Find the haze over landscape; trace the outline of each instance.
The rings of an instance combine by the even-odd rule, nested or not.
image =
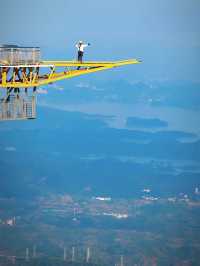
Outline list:
[[[84,2],[59,0],[55,2],[44,1],[0,1],[1,7],[0,24],[1,22],[0,44],[18,44],[24,46],[40,46],[43,59],[62,59],[73,60],[76,56],[75,44],[79,39],[91,43],[84,55],[85,60],[118,60],[130,58],[142,59],[142,64],[127,66],[63,81],[38,88],[37,101],[37,116],[36,120],[20,121],[5,121],[0,123],[0,265],[94,265],[98,266],[103,265],[199,265],[200,237],[199,233],[200,211],[200,75],[199,50],[200,46],[199,25],[200,2],[196,0],[154,1],[119,0],[101,1],[84,0]]]

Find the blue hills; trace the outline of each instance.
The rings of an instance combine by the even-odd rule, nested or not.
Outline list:
[[[77,103],[102,102],[116,103],[133,104],[139,103],[150,104],[153,106],[164,106],[175,107],[193,110],[200,110],[200,84],[196,82],[188,81],[155,80],[143,82],[139,81],[129,82],[125,80],[111,80],[107,81],[97,80],[88,80],[87,76],[78,79],[64,81],[59,83],[48,86],[48,103],[56,104]],[[44,103],[47,99],[45,94],[45,99],[43,98]]]
[[[37,120],[25,121],[2,122],[0,130],[0,172],[0,197],[33,197],[53,192],[92,196],[98,194],[116,197],[138,197],[144,187],[150,187],[156,196],[167,196],[182,192],[193,193],[194,189],[199,183],[200,140],[195,140],[195,134],[178,131],[161,130],[156,132],[112,128],[107,125],[104,116],[90,115],[77,112],[70,112],[44,107],[39,107]]]

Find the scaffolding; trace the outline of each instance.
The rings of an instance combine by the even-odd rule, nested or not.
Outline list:
[[[6,96],[5,97],[0,99],[0,120],[17,120],[32,119],[36,118],[36,95],[28,95],[25,93],[11,93]]]

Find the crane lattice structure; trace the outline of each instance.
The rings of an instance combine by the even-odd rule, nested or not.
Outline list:
[[[54,83],[54,82],[82,75],[109,69],[121,66],[140,63],[140,61],[136,59],[132,59],[120,61],[90,61],[86,62],[70,61],[44,61],[40,59],[40,49],[37,47],[22,47],[14,46],[10,47],[6,46],[4,47],[0,47],[0,88],[5,89],[5,95],[0,100],[0,120],[35,118],[35,106],[33,103],[35,100],[35,95],[37,87]],[[23,100],[20,102],[20,95],[24,95]],[[29,95],[32,88],[32,96]],[[22,115],[18,114],[22,113]]]

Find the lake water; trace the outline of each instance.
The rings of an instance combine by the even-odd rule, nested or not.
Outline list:
[[[103,102],[83,104],[75,104],[55,105],[42,102],[41,101],[40,105],[54,108],[67,111],[76,111],[88,114],[96,115],[109,116],[104,120],[108,122],[109,126],[116,128],[127,128],[126,123],[127,117],[151,118],[157,118],[164,121],[168,122],[168,127],[162,129],[166,130],[170,130],[181,131],[196,134],[200,138],[200,111],[196,111],[185,109],[178,108],[174,107],[163,107],[153,106],[145,104],[127,104],[113,103]],[[159,130],[161,128],[145,129],[143,128],[142,130],[152,131]],[[131,129],[139,129],[137,128],[131,127]]]

